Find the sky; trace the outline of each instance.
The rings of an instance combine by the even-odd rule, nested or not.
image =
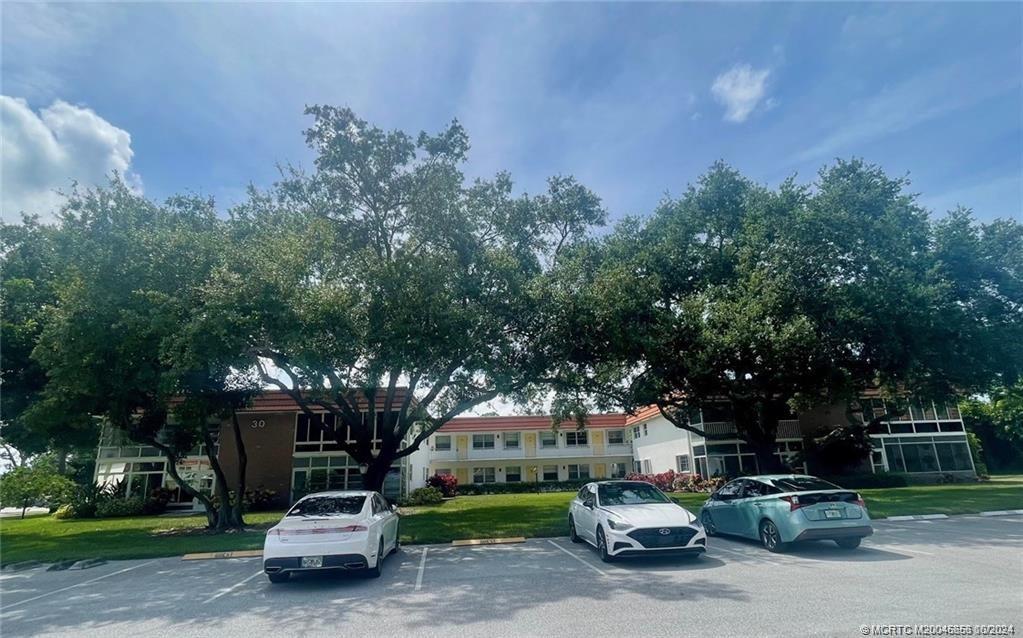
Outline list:
[[[267,187],[278,175],[278,164],[312,165],[301,131],[311,123],[302,110],[309,104],[349,105],[363,118],[386,129],[438,131],[456,117],[471,135],[469,177],[508,170],[521,191],[538,193],[549,175],[573,175],[600,195],[612,217],[649,214],[665,194],[679,194],[720,158],[760,183],[775,185],[791,174],[806,183],[836,157],[862,157],[896,175],[908,175],[921,203],[939,215],[959,203],[971,207],[979,220],[1023,216],[1023,3],[569,4],[17,4],[0,4],[2,164],[0,204],[4,221],[13,221],[23,209],[49,219],[73,181],[95,185],[115,170],[131,187],[158,201],[180,191],[214,196],[222,210],[241,200],[248,183]]]

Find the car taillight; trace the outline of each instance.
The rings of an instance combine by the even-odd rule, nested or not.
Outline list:
[[[788,502],[790,507],[790,511],[794,511],[803,506],[799,501],[798,496],[793,495],[791,496],[784,496],[778,497],[782,500]]]
[[[367,531],[368,528],[365,526],[356,524],[341,528],[335,530],[342,533],[357,532]]]

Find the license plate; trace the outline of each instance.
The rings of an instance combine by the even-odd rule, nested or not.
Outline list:
[[[839,510],[828,510],[824,510],[824,514],[826,518],[841,518],[843,513]]]
[[[310,557],[302,557],[301,562],[301,568],[318,568],[322,567],[322,556],[314,556]]]

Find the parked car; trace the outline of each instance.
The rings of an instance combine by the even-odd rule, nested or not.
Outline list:
[[[706,551],[706,536],[697,517],[670,499],[652,484],[638,481],[601,481],[587,484],[581,488],[571,503],[568,520],[570,538],[574,543],[587,542],[596,547],[602,561],[611,563],[616,557],[659,554],[699,554]]]
[[[816,540],[832,540],[842,548],[853,549],[859,546],[862,539],[874,533],[865,503],[858,493],[843,489],[822,479],[806,475],[764,475],[739,478],[726,484],[714,493],[701,509],[700,518],[707,535],[728,534],[757,539],[771,552],[782,552],[793,542]]]
[[[263,569],[272,583],[285,582],[294,572],[328,570],[355,570],[367,573],[370,577],[379,577],[384,556],[399,549],[399,517],[395,507],[389,505],[379,493],[370,491],[331,491],[307,495],[296,502],[277,525],[268,530],[264,544]]]

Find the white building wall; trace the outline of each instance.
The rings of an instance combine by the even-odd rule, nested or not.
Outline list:
[[[689,432],[677,428],[661,415],[656,415],[646,421],[627,426],[627,434],[632,439],[633,457],[646,472],[645,461],[649,461],[649,469],[651,473],[659,473],[676,469],[676,456],[690,453]]]

